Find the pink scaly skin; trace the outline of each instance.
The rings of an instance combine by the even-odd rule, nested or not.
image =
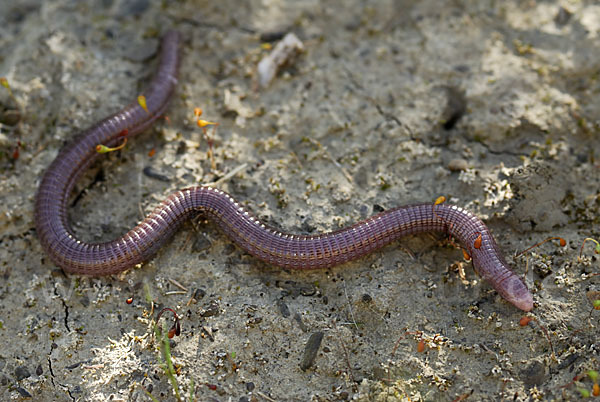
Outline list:
[[[84,131],[62,150],[43,176],[37,195],[35,211],[37,233],[43,247],[54,263],[69,272],[97,276],[117,273],[149,259],[164,245],[184,221],[201,213],[217,224],[238,246],[259,259],[277,266],[296,269],[311,269],[331,267],[366,255],[404,236],[424,232],[444,232],[458,239],[472,259],[475,270],[495,288],[501,296],[521,310],[530,311],[533,307],[532,297],[523,281],[510,270],[489,230],[479,218],[459,207],[450,205],[423,204],[399,207],[386,211],[338,231],[308,236],[283,233],[262,223],[225,192],[209,187],[191,187],[173,193],[138,225],[116,240],[104,243],[87,243],[77,239],[71,230],[67,220],[67,202],[73,186],[86,169],[97,159],[96,144],[113,146],[122,141],[123,132],[129,137],[146,130],[165,110],[176,85],[179,60],[180,35],[176,32],[168,32],[163,39],[158,71],[145,94],[147,111],[135,102]]]

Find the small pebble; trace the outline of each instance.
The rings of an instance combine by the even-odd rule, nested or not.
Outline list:
[[[279,308],[279,310],[283,317],[289,317],[291,314],[289,308],[286,303],[282,300],[277,300],[277,305]]]
[[[209,317],[218,315],[220,311],[219,310],[219,306],[216,302],[212,301],[199,313],[203,317]]]
[[[79,362],[75,363],[71,365],[66,366],[65,368],[68,370],[72,370],[78,367],[82,364],[82,362]]]
[[[167,175],[161,172],[160,172],[151,166],[147,166],[143,168],[143,173],[148,177],[161,181],[166,182],[170,182],[171,178]]]
[[[385,211],[385,208],[378,204],[374,204],[373,207],[373,212],[375,213],[379,213]]]
[[[20,381],[31,376],[31,375],[27,368],[23,366],[22,366],[15,368],[15,376],[18,382],[19,381]]]
[[[0,123],[9,126],[14,126],[18,124],[21,119],[21,114],[19,110],[15,109],[10,109],[2,110],[3,108],[1,104],[0,107]]]
[[[201,252],[210,248],[212,244],[211,243],[209,239],[205,236],[201,234],[198,234],[192,246],[192,252]]]
[[[16,388],[17,391],[22,397],[27,398],[32,398],[32,396],[28,391],[23,388],[19,387]]]
[[[304,50],[304,45],[297,36],[292,33],[287,33],[274,47],[272,51],[259,62],[257,68],[259,84],[262,88],[266,88],[275,76],[279,68],[286,64],[290,65],[295,56]]]
[[[156,39],[148,39],[140,43],[135,45],[127,48],[127,51],[123,51],[123,57],[131,61],[139,63],[146,62],[151,59],[155,56],[158,50],[159,46],[159,41]]]
[[[297,322],[300,328],[303,332],[308,332],[308,329],[302,320],[302,318],[299,313],[296,313],[294,316],[295,321]]]
[[[204,297],[206,293],[204,289],[198,288],[196,289],[194,289],[192,297],[191,302],[195,304]]]
[[[574,363],[580,356],[580,354],[576,352],[572,354],[563,359],[562,362],[556,367],[560,370],[564,369],[568,367]]]
[[[268,32],[264,32],[260,34],[260,41],[269,43],[281,40],[285,35],[288,31],[272,31]]]
[[[135,0],[128,2],[124,2],[124,6],[122,9],[121,13],[124,16],[139,16],[145,12],[149,8],[150,4],[149,0]]]
[[[467,103],[465,94],[463,90],[455,87],[446,87],[447,97],[447,104],[445,109],[442,114],[441,119],[444,129],[451,130],[466,112]]]
[[[540,362],[536,360],[530,363],[526,368],[521,371],[520,376],[522,381],[527,385],[532,386],[536,385],[540,385],[544,382],[546,375],[545,370],[545,366]]]
[[[304,352],[302,360],[300,364],[300,368],[304,371],[311,367],[316,357],[324,335],[324,333],[320,331],[311,334],[307,342]]]
[[[88,307],[90,303],[89,297],[87,295],[83,295],[79,300],[79,301],[84,307]]]
[[[448,169],[453,172],[462,171],[466,171],[468,168],[468,164],[466,160],[462,159],[452,159],[448,164]]]
[[[554,19],[554,22],[559,26],[563,26],[567,24],[571,18],[572,14],[570,11],[562,7],[560,7]]]

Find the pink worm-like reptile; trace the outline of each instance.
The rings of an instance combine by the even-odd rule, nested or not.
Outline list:
[[[522,310],[529,311],[534,307],[532,297],[523,281],[510,270],[489,230],[482,221],[469,212],[457,206],[424,204],[400,207],[386,211],[338,231],[311,236],[286,234],[269,227],[262,223],[225,192],[209,187],[191,187],[173,193],[137,226],[118,239],[109,242],[94,244],[81,241],[74,236],[67,219],[67,202],[74,185],[83,173],[99,156],[95,149],[98,144],[113,146],[123,141],[122,135],[132,136],[149,127],[165,110],[176,85],[179,60],[180,33],[168,32],[162,41],[160,63],[156,74],[145,94],[147,111],[136,101],[117,113],[99,122],[79,135],[68,145],[64,147],[45,173],[39,186],[35,208],[37,234],[44,249],[54,263],[69,272],[90,275],[106,275],[119,272],[151,258],[175,232],[182,222],[201,213],[212,219],[236,244],[249,253],[268,263],[287,268],[304,269],[331,267],[368,254],[403,236],[425,232],[444,232],[458,239],[471,257],[476,271],[484,278],[507,300]]]

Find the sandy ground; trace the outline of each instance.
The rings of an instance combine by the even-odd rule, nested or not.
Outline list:
[[[587,236],[600,240],[600,95],[600,7],[593,1],[452,1],[442,7],[437,1],[161,1],[1,1],[0,10],[0,76],[6,77],[23,113],[14,119],[15,102],[0,87],[0,263],[0,400],[147,401],[142,385],[158,400],[176,399],[151,339],[146,287],[158,308],[171,307],[182,317],[183,333],[171,342],[181,390],[187,396],[193,379],[195,401],[339,400],[410,401],[578,399],[578,388],[593,389],[589,377],[572,384],[573,377],[600,368],[598,338],[599,313],[590,303],[600,289],[600,265],[589,241],[579,262],[580,245]],[[181,31],[185,39],[179,87],[165,120],[95,166],[77,186],[70,215],[76,234],[87,241],[111,240],[126,231],[173,189],[216,181],[238,167],[241,171],[218,186],[242,201],[264,221],[288,231],[307,234],[337,229],[389,207],[445,197],[473,211],[488,223],[517,273],[525,277],[536,303],[529,326],[518,325],[525,314],[504,301],[463,262],[461,253],[439,236],[414,236],[345,266],[309,272],[290,272],[266,265],[239,250],[211,224],[187,224],[151,262],[120,275],[93,279],[65,274],[44,256],[34,230],[33,203],[39,178],[64,143],[78,131],[134,100],[155,69],[159,34],[172,27]],[[282,70],[267,89],[257,88],[256,65],[269,51],[262,42],[287,31],[301,38],[306,51]],[[220,122],[214,138],[214,170],[207,156],[208,145],[193,118],[193,107],[202,107],[205,119]],[[566,238],[566,248],[551,241],[519,258],[514,254],[550,236]],[[162,182],[143,173],[148,166],[170,179]],[[12,155],[19,140],[21,145],[17,161]]]

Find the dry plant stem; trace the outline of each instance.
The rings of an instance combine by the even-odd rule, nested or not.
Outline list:
[[[165,244],[183,222],[202,213],[212,221],[242,249],[268,263],[285,268],[308,269],[332,267],[366,255],[404,236],[428,232],[441,232],[452,236],[460,242],[472,258],[475,270],[485,279],[508,301],[526,312],[533,308],[533,299],[523,281],[511,271],[487,226],[473,214],[457,206],[442,204],[422,204],[398,207],[378,214],[341,230],[310,236],[284,233],[263,224],[227,193],[211,187],[190,187],[173,193],[139,224],[118,239],[103,243],[87,243],[76,238],[67,220],[67,208],[68,198],[75,183],[87,168],[98,156],[95,150],[97,144],[115,145],[124,129],[131,136],[144,130],[163,113],[174,89],[179,61],[179,33],[169,31],[163,40],[160,61],[157,74],[144,94],[148,112],[135,101],[121,111],[103,120],[86,130],[62,150],[43,176],[37,195],[35,215],[37,234],[44,249],[54,263],[69,272],[90,275],[108,275],[123,271],[149,259]]]
[[[588,238],[585,238],[580,249],[579,258],[579,260],[581,260],[584,247],[586,242],[589,241],[590,241],[596,244],[595,252],[600,252],[600,242],[592,238]]]
[[[566,242],[563,238],[555,236],[556,237],[551,237],[547,238],[540,242],[531,246],[530,247],[515,255],[515,257],[518,257],[524,254],[528,251],[545,243],[552,240],[559,240],[560,244],[561,248],[562,247],[566,246]]]

